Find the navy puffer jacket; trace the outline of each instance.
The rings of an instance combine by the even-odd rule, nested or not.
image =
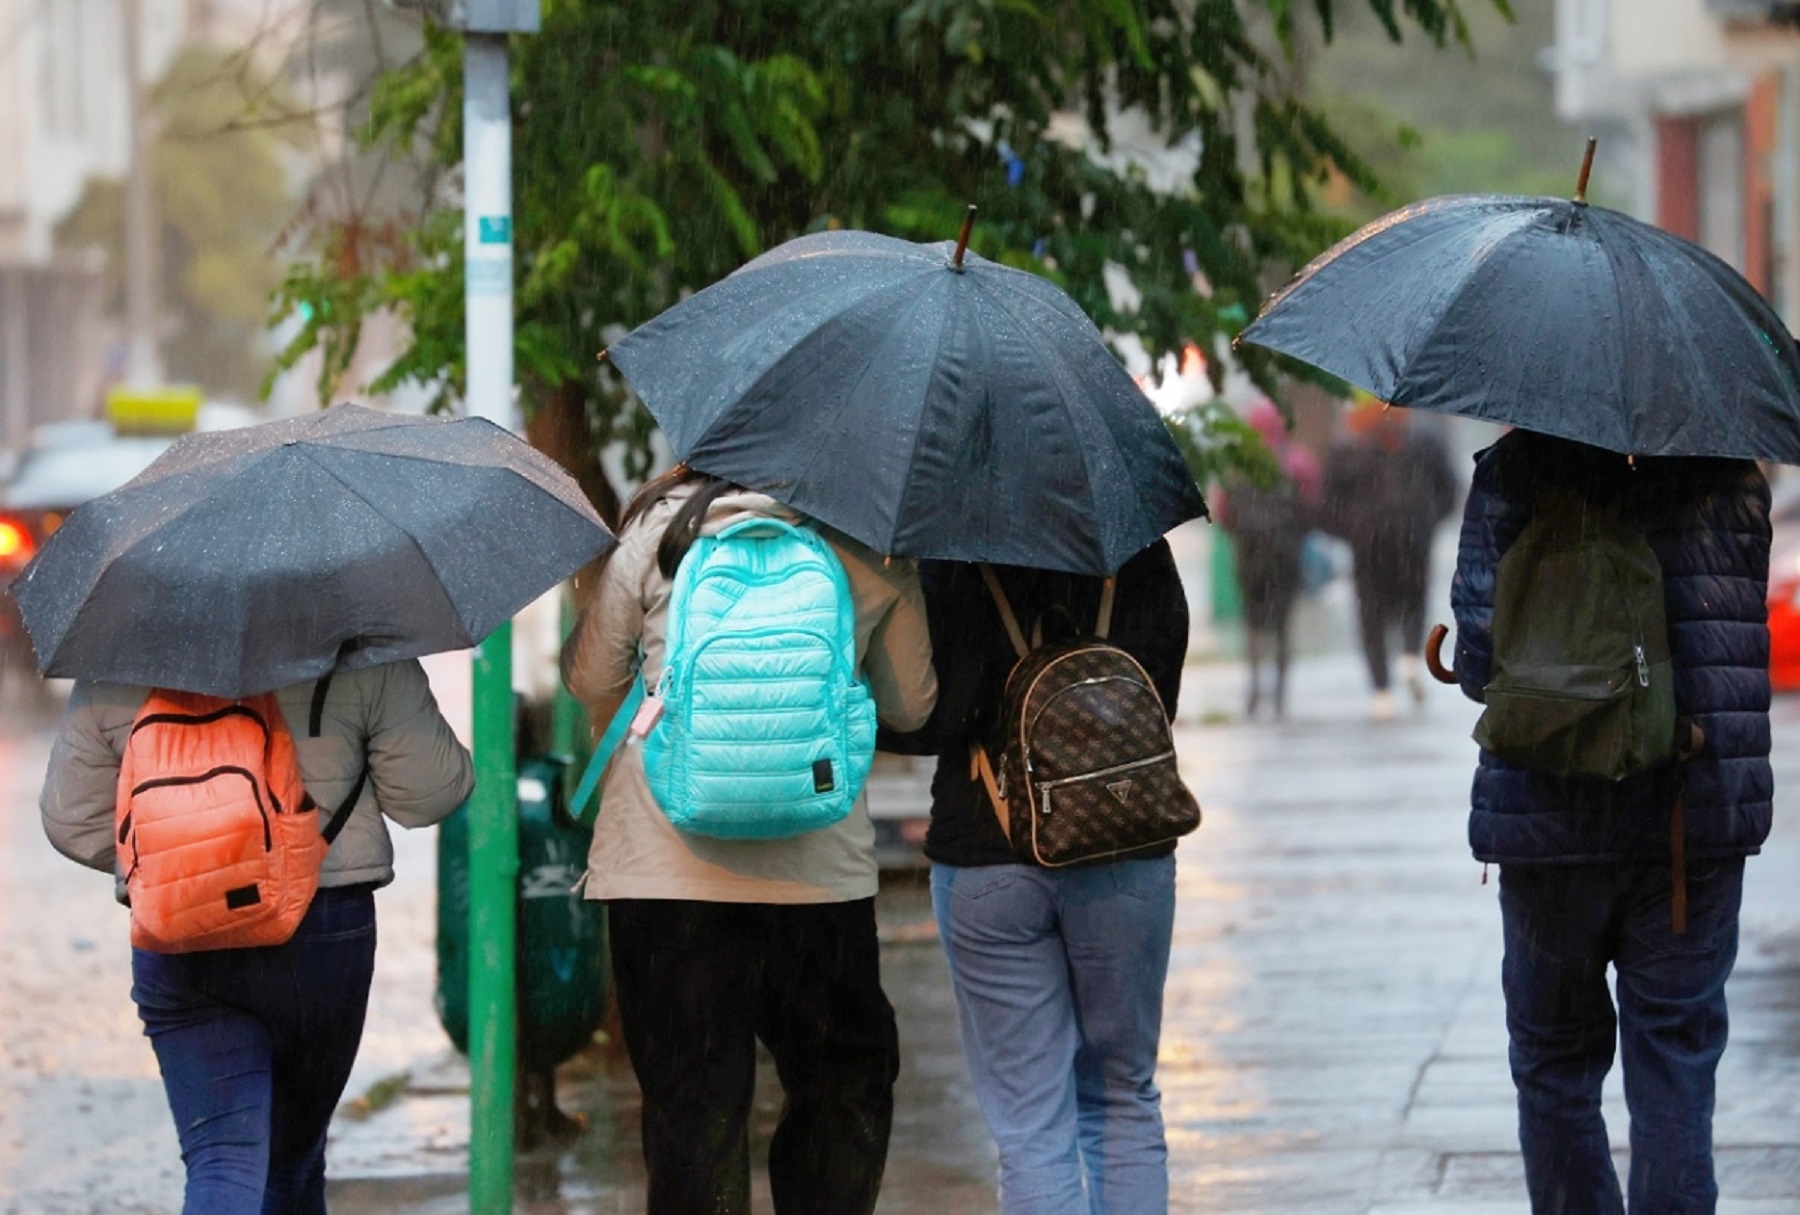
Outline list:
[[[1574,488],[1596,499],[1623,498],[1626,516],[1643,527],[1662,565],[1678,712],[1706,732],[1704,750],[1688,761],[1617,782],[1548,777],[1511,766],[1482,749],[1473,783],[1469,839],[1477,860],[1505,863],[1576,863],[1609,860],[1668,860],[1670,810],[1685,775],[1685,839],[1689,857],[1739,856],[1757,852],[1770,830],[1772,807],[1766,594],[1770,541],[1768,485],[1755,463],[1715,459],[1639,459],[1633,468],[1619,454],[1516,430],[1479,455],[1466,505],[1451,601],[1457,627],[1456,672],[1465,693],[1479,702],[1490,675],[1494,586],[1498,561],[1526,524],[1535,493],[1542,488]]]

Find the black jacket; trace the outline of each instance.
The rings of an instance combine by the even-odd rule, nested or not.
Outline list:
[[[985,737],[1017,655],[977,565],[930,561],[920,565],[940,693],[932,717],[921,730],[906,735],[883,731],[878,744],[884,751],[937,756],[925,853],[933,861],[961,867],[1018,862],[998,824],[981,782],[970,774],[970,743]],[[1174,717],[1188,642],[1189,616],[1186,597],[1167,540],[1161,540],[1127,562],[1119,572],[1109,639],[1140,662],[1150,676],[1170,718]],[[1091,630],[1098,611],[1101,579],[1016,567],[994,567],[1022,628],[1029,634],[1036,617],[1056,604],[1066,609],[1083,630]],[[1166,856],[1176,845],[1133,853],[1134,860]]]

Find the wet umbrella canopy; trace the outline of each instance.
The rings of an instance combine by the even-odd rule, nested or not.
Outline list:
[[[76,509],[11,586],[45,674],[241,696],[315,678],[333,669],[352,669],[472,645],[539,595],[611,546],[613,539],[573,480],[548,458],[488,420],[439,419],[394,415],[345,404],[314,414],[253,427],[185,436],[131,482]]]
[[[765,254],[635,330],[606,352],[643,399],[680,457],[698,469],[765,492],[891,555],[986,561],[1107,574],[1176,525],[1206,513],[1201,495],[1164,423],[1079,307],[1052,282],[940,244],[922,245],[867,232],[839,231],[803,236]]]
[[[1793,338],[1761,296],[1728,264],[1691,242],[1617,212],[1571,200],[1509,196],[1453,196],[1428,200],[1372,222],[1318,258],[1271,300],[1238,340],[1273,349],[1334,374],[1392,404],[1504,423],[1629,454],[1757,458],[1800,464],[1800,357]]]

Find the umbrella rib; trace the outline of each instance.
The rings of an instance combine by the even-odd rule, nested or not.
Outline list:
[[[912,440],[903,467],[911,469],[924,433],[924,400],[928,399],[930,383],[938,366],[947,339],[949,325],[940,326],[926,381],[927,389],[915,413]],[[907,498],[906,479],[903,478],[901,491],[895,503],[893,518],[889,520],[887,542],[884,546],[884,556],[892,556],[901,528],[901,509]],[[923,306],[928,291],[920,293],[909,308],[909,315]],[[808,462],[804,471],[808,472],[824,455],[822,446]],[[857,378],[857,386],[873,369],[874,361],[872,357]],[[899,332],[901,326],[896,326],[889,333]]]
[[[778,378],[780,373],[797,357],[806,343],[793,343],[786,348],[743,389],[735,394],[737,400],[749,400],[761,394],[765,385]],[[816,335],[829,325],[838,321],[847,313],[865,306],[887,293],[904,289],[912,285],[915,280],[910,277],[895,280],[856,299],[852,307],[843,308],[832,314],[828,320],[812,330],[810,335]],[[690,451],[699,451],[715,438],[715,433],[722,424],[732,417],[730,410],[721,412],[689,445]],[[810,469],[821,453],[815,453],[813,459],[805,468]],[[827,256],[823,253],[810,256]]]
[[[1008,306],[1010,301],[995,294],[994,299],[997,307],[1018,325],[1028,345],[1038,352],[1040,358],[1048,364],[1055,356],[1038,339],[1036,327],[1027,323]],[[1079,452],[1085,475],[1084,483],[1091,495],[1093,487],[1093,469],[1084,444]],[[1103,428],[1114,448],[1119,449],[1119,443],[1109,424]],[[1057,400],[1065,415],[1069,415],[1069,402],[1058,392]],[[1141,502],[1135,504],[1139,509],[1139,525],[1152,525],[1141,515]],[[1103,539],[1095,538],[1103,559],[1106,547]],[[1096,339],[1104,345],[1104,336],[1094,327]],[[1080,315],[1092,327],[1094,322],[1084,312]],[[1146,399],[1146,406],[1155,414],[1155,406]],[[1129,461],[1125,460],[1121,449],[1121,465],[1129,466]],[[1072,425],[1070,433],[1079,434],[1080,428]],[[1125,375],[1124,367],[1119,365],[1120,374]],[[1106,354],[1113,357],[1109,347]]]
[[[328,465],[318,460],[310,451],[305,457],[342,485],[354,496],[365,504],[375,516],[389,522],[419,554],[429,568],[437,569],[430,554],[410,531],[388,519],[375,504],[353,484]],[[492,469],[523,481],[532,488],[543,491],[543,487],[513,468],[493,464]],[[429,463],[437,463],[422,455],[387,453],[368,453],[396,459],[419,460]],[[452,602],[458,616],[473,639],[474,629],[463,609]],[[560,507],[581,517],[579,513],[557,495],[547,494]],[[338,449],[353,451],[357,449]]]

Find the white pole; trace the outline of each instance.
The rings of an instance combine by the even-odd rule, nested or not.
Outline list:
[[[506,35],[471,33],[464,37],[464,160],[466,288],[467,407],[470,414],[485,417],[514,432],[519,429],[514,397],[511,175],[511,135]]]

